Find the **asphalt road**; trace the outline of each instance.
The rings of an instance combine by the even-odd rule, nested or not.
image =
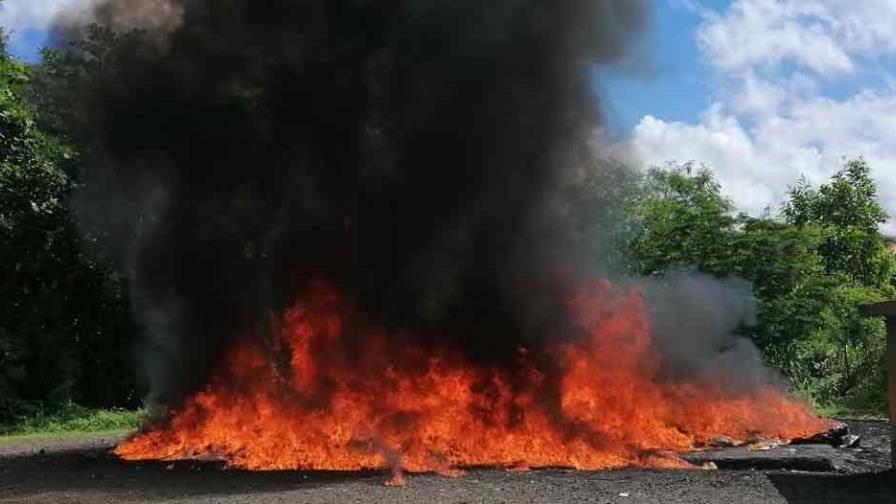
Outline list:
[[[596,472],[557,470],[518,472],[499,470],[472,470],[458,479],[429,475],[409,476],[407,486],[398,488],[384,486],[386,473],[267,472],[224,471],[215,463],[125,463],[107,454],[114,437],[103,436],[58,442],[34,441],[17,445],[0,445],[0,502],[42,503],[159,502],[186,503],[416,503],[437,504],[512,503],[702,503],[877,503],[896,504],[896,474],[884,471],[887,430],[880,424],[857,425],[857,429],[866,432],[868,447],[862,452],[868,464],[850,473],[818,473],[775,471],[686,470],[682,471],[627,470]]]

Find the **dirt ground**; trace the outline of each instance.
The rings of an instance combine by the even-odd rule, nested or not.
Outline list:
[[[404,503],[451,504],[497,503],[696,503],[896,503],[896,473],[889,469],[889,433],[885,422],[849,422],[854,432],[862,435],[862,447],[848,453],[853,463],[840,472],[761,471],[755,470],[685,470],[681,471],[629,470],[586,472],[563,470],[512,472],[501,470],[472,470],[458,479],[426,475],[409,476],[406,488],[384,487],[385,473],[271,472],[263,473],[223,470],[215,463],[178,462],[125,463],[107,453],[118,438],[114,436],[93,436],[59,441],[39,440],[0,444],[0,502],[31,503],[171,502],[176,503]]]

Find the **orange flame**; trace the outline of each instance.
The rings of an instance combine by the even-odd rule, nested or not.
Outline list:
[[[366,330],[361,348],[349,348],[342,336],[346,328],[345,304],[334,289],[317,282],[305,299],[286,312],[279,335],[270,346],[245,340],[229,353],[229,368],[160,424],[118,445],[116,453],[127,460],[208,458],[224,460],[232,467],[259,470],[351,470],[393,467],[393,483],[402,484],[399,467],[413,472],[434,471],[450,475],[458,467],[493,466],[521,469],[532,467],[599,469],[625,466],[686,467],[686,463],[674,455],[724,435],[741,441],[755,435],[786,440],[823,431],[829,424],[813,415],[806,406],[773,387],[734,394],[713,383],[681,383],[660,377],[661,360],[652,347],[651,328],[641,293],[636,289],[621,290],[602,280],[572,300],[582,337],[558,345],[552,370],[539,369],[524,349],[519,350],[519,372],[474,365],[458,355],[397,342],[381,330]],[[288,351],[289,362],[277,362],[270,347]]]

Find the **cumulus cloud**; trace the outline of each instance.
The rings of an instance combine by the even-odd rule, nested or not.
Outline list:
[[[728,12],[720,15],[710,11],[705,14],[707,21],[699,32],[697,40],[701,48],[715,66],[726,71],[748,69],[758,65],[775,64],[787,59],[803,64],[820,73],[829,74],[852,71],[853,67],[850,57],[834,37],[829,27],[818,14],[810,17],[805,16],[814,10],[812,5],[801,3],[799,7],[773,0],[735,1]]]
[[[874,56],[884,52],[893,52],[896,46],[892,33],[896,18],[896,3],[891,0],[864,0],[860,2],[839,0],[735,0],[726,12],[720,13],[698,8],[706,20],[697,37],[698,44],[714,65],[723,70],[740,70],[760,65],[773,65],[786,60],[805,66],[822,75],[830,75],[855,71],[854,57],[866,55]]]
[[[872,70],[887,66],[882,60],[896,52],[896,0],[864,0],[860,2],[837,0],[736,0],[721,13],[695,5],[688,7],[704,18],[695,41],[721,83],[715,102],[694,123],[670,122],[651,116],[644,117],[633,132],[632,145],[635,154],[645,165],[693,161],[706,164],[716,172],[726,192],[740,209],[756,214],[779,205],[789,187],[802,175],[815,184],[823,182],[850,157],[865,156],[875,169],[883,202],[890,214],[896,216],[896,137],[896,89],[883,77],[857,79],[864,83],[835,99],[825,95],[826,86],[841,84],[843,79],[877,73]],[[896,233],[896,226],[891,222],[886,231]]]

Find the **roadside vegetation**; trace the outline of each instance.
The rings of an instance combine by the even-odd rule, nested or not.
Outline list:
[[[73,405],[57,409],[53,412],[41,411],[19,418],[14,418],[4,424],[0,424],[0,443],[6,439],[19,438],[25,436],[51,436],[75,434],[107,432],[126,432],[133,431],[139,428],[145,418],[145,413],[141,410],[111,409],[94,409]]]
[[[87,416],[79,414],[71,415],[71,403],[91,408],[138,407],[139,403],[131,356],[137,331],[131,321],[126,282],[107,264],[89,252],[88,242],[98,239],[78,232],[69,204],[78,183],[78,152],[63,134],[51,134],[41,126],[41,110],[35,89],[40,66],[28,66],[8,56],[0,31],[0,424],[8,431],[11,424],[55,426]],[[101,414],[89,422],[101,423]],[[58,417],[59,423],[47,420]]]
[[[870,166],[862,159],[848,161],[826,184],[814,188],[802,180],[794,182],[783,205],[760,218],[737,214],[709,170],[688,165],[651,170],[639,184],[642,190],[631,215],[633,236],[628,249],[629,269],[636,274],[652,276],[683,269],[694,269],[720,278],[737,277],[750,281],[758,307],[757,323],[742,328],[743,335],[752,339],[762,351],[766,361],[790,383],[795,391],[821,411],[838,415],[880,413],[886,409],[885,336],[883,321],[861,317],[858,310],[859,305],[895,298],[896,261],[879,229],[888,218],[878,201]]]
[[[86,182],[81,161],[86,155],[76,102],[66,96],[99,65],[112,64],[115,45],[125,42],[98,28],[71,54],[46,51],[42,63],[29,66],[8,56],[0,31],[0,435],[134,429],[143,418],[139,403],[143,394],[133,357],[141,335],[129,305],[127,280],[114,266],[115,260],[95,254],[102,242],[117,238],[78,226],[69,204]],[[609,253],[621,259],[627,274],[660,277],[671,271],[692,270],[720,277],[738,277],[751,281],[759,310],[756,322],[741,331],[756,342],[768,362],[790,383],[795,391],[824,413],[882,413],[885,407],[884,338],[883,322],[859,317],[858,305],[896,297],[896,262],[879,227],[888,219],[879,203],[870,165],[861,159],[845,161],[841,170],[819,188],[795,180],[785,203],[759,217],[738,214],[709,169],[693,164],[655,168],[643,173],[633,170],[613,181],[613,220],[620,225]]]

